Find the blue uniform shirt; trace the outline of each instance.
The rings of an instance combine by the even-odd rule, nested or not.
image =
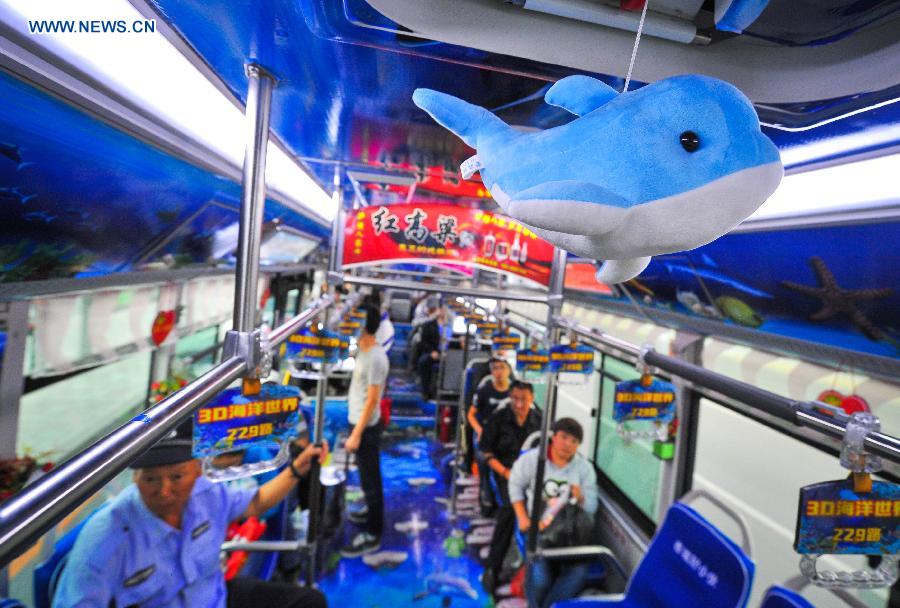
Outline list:
[[[86,523],[70,554],[54,597],[53,608],[108,608],[114,599],[116,608],[135,606],[142,608],[225,608],[226,590],[219,559],[220,547],[225,538],[228,524],[245,512],[256,493],[256,489],[236,489],[213,483],[201,476],[196,482],[184,513],[181,530],[176,529],[151,513],[143,503],[136,486],[130,486]]]

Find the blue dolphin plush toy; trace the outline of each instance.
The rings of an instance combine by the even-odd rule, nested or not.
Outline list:
[[[528,226],[551,243],[585,258],[605,260],[596,277],[606,283],[623,282],[638,275],[649,264],[650,256],[692,249],[717,239],[749,216],[775,191],[784,173],[777,148],[761,131],[757,115],[749,100],[732,85],[709,77],[690,75],[668,78],[622,95],[601,81],[585,76],[570,76],[559,81],[546,92],[545,101],[581,117],[561,126],[537,132],[519,132],[485,109],[436,91],[421,88],[414,92],[413,101],[478,152],[462,166],[465,178],[478,169],[487,188],[504,212]]]

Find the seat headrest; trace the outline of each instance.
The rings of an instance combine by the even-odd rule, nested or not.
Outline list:
[[[648,551],[631,580],[626,595],[635,605],[662,607],[702,606],[706,608],[741,608],[747,604],[754,572],[754,564],[738,546],[693,509],[677,502],[669,510]]]
[[[771,586],[768,590],[761,604],[761,608],[815,608],[810,602],[792,590],[777,586]]]

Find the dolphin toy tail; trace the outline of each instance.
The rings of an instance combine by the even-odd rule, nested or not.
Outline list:
[[[596,273],[597,280],[608,285],[625,282],[639,275],[650,263],[652,257],[640,257],[629,259],[604,261],[602,265]]]
[[[471,104],[452,96],[429,89],[416,89],[413,94],[414,103],[434,118],[437,122],[457,135],[470,147],[477,148],[479,138],[500,135],[515,134],[514,130],[499,118],[484,108]]]

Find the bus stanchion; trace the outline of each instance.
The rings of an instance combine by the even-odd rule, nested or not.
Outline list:
[[[322,493],[320,480],[321,464],[318,459],[314,459],[311,464],[310,474],[309,505],[309,516],[307,532],[307,571],[306,584],[310,587],[314,585],[318,562],[318,540],[319,534]],[[313,444],[319,447],[323,446],[324,436],[325,404],[328,378],[331,368],[329,363],[323,362],[317,379],[314,415]],[[329,327],[329,310],[325,310],[322,326]]]
[[[465,419],[466,376],[468,371],[469,339],[469,324],[466,322],[466,329],[463,338],[463,360],[462,364],[463,374],[463,383],[458,401],[455,445],[454,452],[454,464],[451,475],[451,497],[448,507],[448,516],[452,519],[456,517],[459,479],[463,470],[462,463],[464,459],[462,451],[463,436],[466,428]]]
[[[543,507],[542,491],[546,466],[549,432],[555,413],[555,406],[557,387],[557,373],[551,372],[547,385],[546,403],[542,418],[542,422],[536,474],[531,509],[531,523],[528,533],[526,563],[530,563],[536,554],[540,519]],[[546,329],[548,344],[553,345],[559,340],[560,330],[555,321],[562,307],[567,251],[555,248],[550,280],[550,289],[547,300],[548,310]]]

